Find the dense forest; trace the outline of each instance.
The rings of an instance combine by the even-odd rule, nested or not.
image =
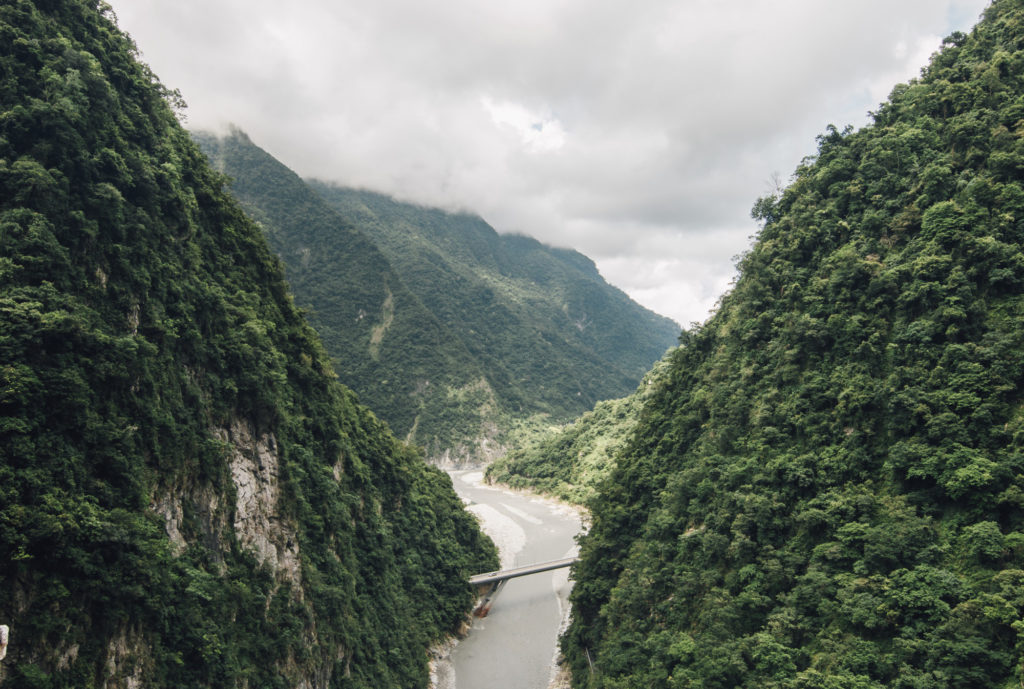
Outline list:
[[[427,684],[427,646],[458,627],[473,597],[465,576],[497,565],[496,553],[454,494],[449,478],[425,464],[418,451],[396,441],[381,422],[338,382],[320,341],[295,306],[277,258],[175,117],[181,100],[138,61],[135,46],[117,29],[110,8],[94,0],[5,0],[0,6],[0,292],[0,621],[10,626],[10,642],[0,675],[4,687],[421,687]]]
[[[670,350],[664,359],[658,362],[644,378],[635,392],[624,398],[601,401],[571,423],[558,426],[527,427],[517,436],[515,445],[508,453],[487,466],[485,475],[488,482],[498,483],[519,489],[529,489],[581,505],[586,505],[595,497],[597,489],[613,470],[616,456],[634,433],[643,406],[662,383],[669,366]]]
[[[524,236],[500,235],[477,216],[408,204],[378,194],[312,181],[307,183],[236,129],[222,138],[201,132],[194,135],[217,168],[232,178],[231,190],[261,226],[287,268],[287,278],[299,306],[307,308],[339,375],[400,436],[425,447],[431,459],[490,461],[513,441],[509,432],[531,418],[530,425],[567,421],[600,400],[625,395],[678,337],[679,325],[640,306],[603,280],[591,260],[572,250],[551,248]]]
[[[379,194],[313,181],[309,184],[334,208],[353,221],[374,241],[411,289],[479,363],[500,405],[516,418],[538,413],[564,422],[592,407],[599,400],[626,395],[677,339],[680,328],[676,323],[637,304],[621,291],[605,282],[592,260],[573,250],[554,248],[522,235],[499,233],[477,216],[415,206]]]
[[[584,539],[573,593],[574,617],[563,643],[578,687],[826,687],[835,689],[1020,687],[1024,679],[1024,187],[1024,5],[1018,0],[995,0],[971,34],[950,35],[917,80],[896,87],[863,130],[829,128],[780,196],[759,199],[752,212],[763,225],[751,250],[740,260],[740,278],[705,325],[684,334],[666,377],[641,413],[638,428],[593,502],[593,528]]]

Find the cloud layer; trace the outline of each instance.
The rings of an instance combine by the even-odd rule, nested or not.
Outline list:
[[[573,247],[595,259],[604,276],[643,304],[684,324],[703,320],[733,278],[733,257],[746,249],[756,228],[748,213],[753,201],[770,190],[773,173],[785,181],[828,123],[862,125],[895,84],[915,76],[946,34],[974,24],[987,0],[867,0],[849,4],[814,0],[633,0],[520,0],[514,4],[471,0],[301,0],[292,4],[262,0],[113,0],[121,27],[134,36],[145,59],[167,86],[182,90],[190,127],[216,129],[233,122],[298,173],[388,192],[404,199],[477,212],[500,231],[527,233],[553,245]]]

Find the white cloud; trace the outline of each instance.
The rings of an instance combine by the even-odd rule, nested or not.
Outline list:
[[[534,113],[521,105],[509,102],[499,103],[485,96],[480,99],[482,105],[496,125],[508,127],[518,135],[526,151],[537,153],[557,150],[565,146],[566,134],[560,122],[552,116]]]
[[[746,249],[755,228],[748,211],[773,172],[786,180],[801,158],[814,152],[814,138],[828,123],[862,125],[895,84],[916,76],[944,34],[969,28],[988,0],[862,0],[853,4],[812,0],[635,0],[521,0],[513,4],[473,0],[304,0],[289,4],[263,0],[112,0],[122,26],[136,38],[144,57],[168,86],[180,89],[189,105],[189,125],[200,129],[236,122],[259,144],[301,174],[373,188],[415,201],[477,211],[500,231],[526,232],[554,245],[573,247],[594,258],[606,278],[645,304],[685,324],[705,317],[733,275],[732,257]]]

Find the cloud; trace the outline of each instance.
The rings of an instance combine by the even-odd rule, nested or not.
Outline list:
[[[167,86],[180,89],[189,105],[189,126],[209,129],[234,121],[258,143],[299,173],[381,190],[410,200],[478,212],[500,231],[528,233],[554,245],[574,247],[594,259],[607,279],[644,304],[683,323],[703,320],[733,276],[732,257],[746,250],[755,228],[748,211],[775,172],[785,180],[803,157],[814,152],[814,139],[829,123],[862,125],[895,84],[916,76],[943,35],[970,27],[987,0],[863,0],[857,3],[823,3],[816,0],[684,0],[522,0],[513,4],[478,0],[305,0],[287,5],[267,0],[112,0],[122,26],[135,37],[145,58]]]
[[[541,152],[558,150],[565,145],[566,133],[560,122],[550,114],[545,115],[532,112],[521,105],[509,102],[498,103],[485,95],[481,100],[481,105],[488,113],[496,125],[507,127],[517,134],[526,151]]]

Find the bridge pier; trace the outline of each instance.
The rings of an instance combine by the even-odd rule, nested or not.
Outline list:
[[[499,580],[478,586],[479,598],[478,603],[473,613],[474,617],[482,618],[487,616],[498,594],[504,586],[508,579]]]

